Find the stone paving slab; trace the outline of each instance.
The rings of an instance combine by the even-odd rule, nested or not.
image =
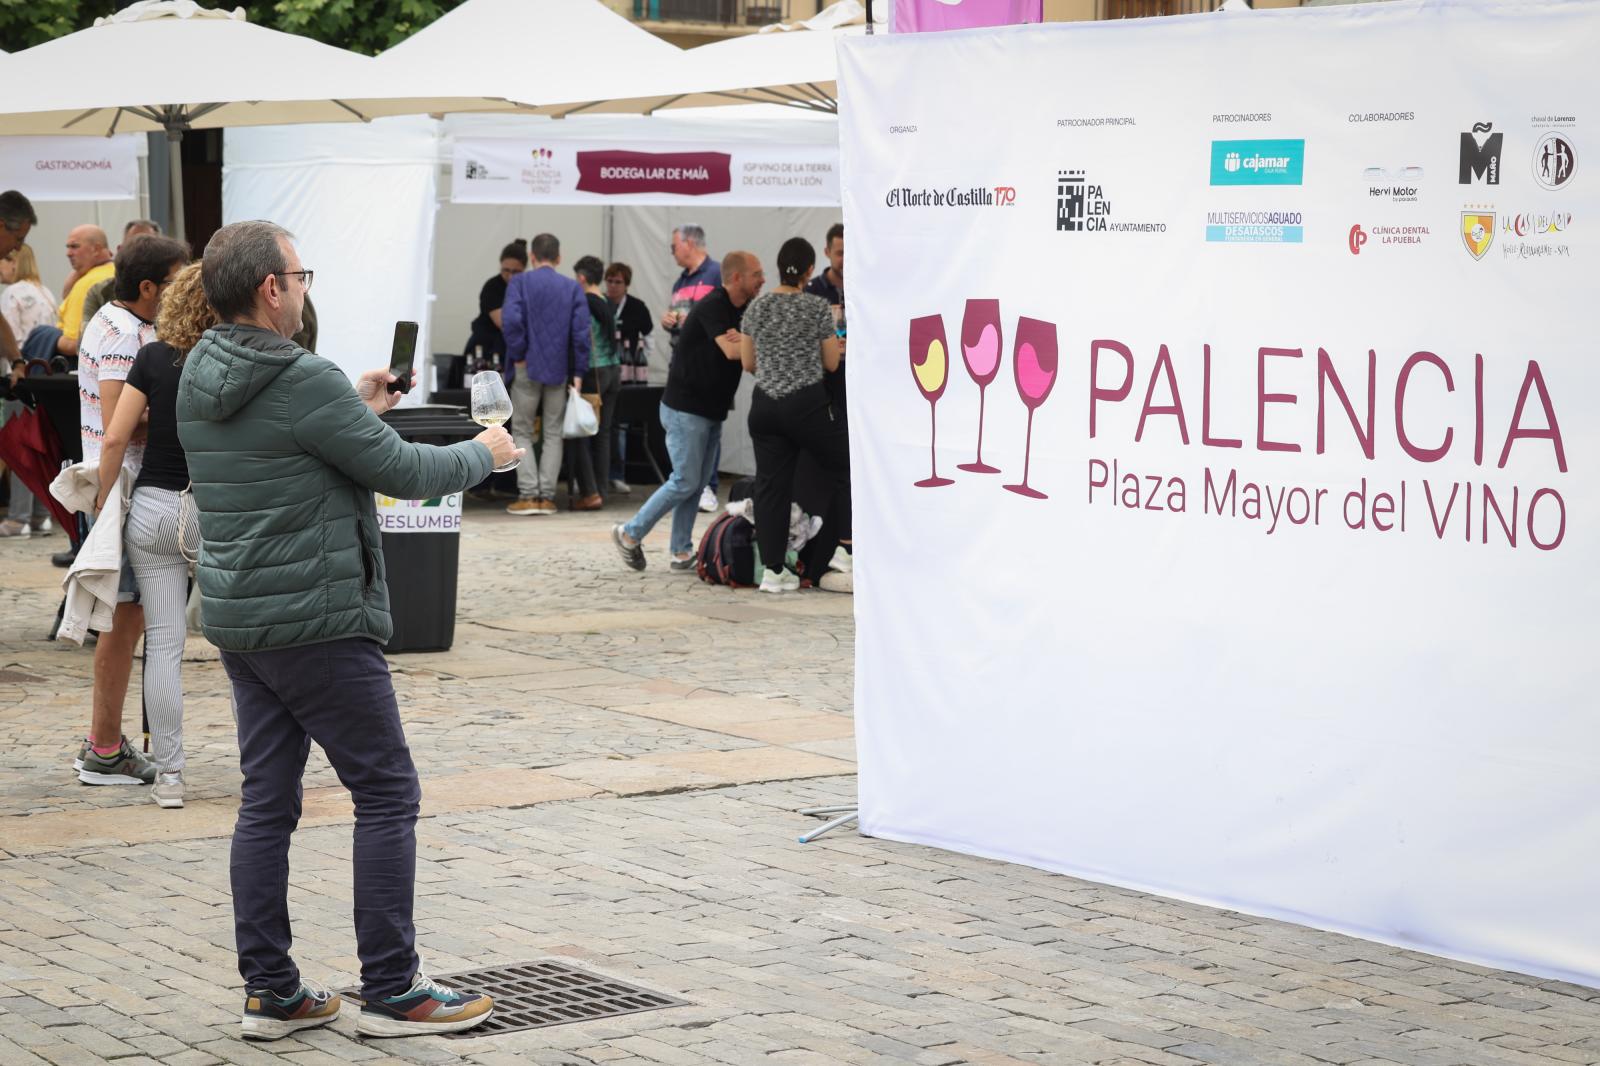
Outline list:
[[[663,530],[646,543],[650,567],[636,574],[617,561],[607,529],[625,510],[524,520],[469,502],[455,648],[391,658],[405,723],[425,783],[416,890],[419,944],[435,974],[548,957],[689,999],[689,1007],[474,1040],[361,1041],[350,1012],[331,1027],[263,1046],[241,1043],[226,852],[239,789],[227,684],[213,648],[191,639],[184,663],[190,802],[181,812],[158,811],[139,788],[82,788],[66,768],[87,715],[90,651],[43,643],[61,579],[44,559],[62,538],[0,543],[0,1066],[365,1064],[931,1064],[1095,1063],[1104,1066],[1193,1066],[1198,1063],[1498,1066],[1600,1063],[1600,992],[927,848],[837,833],[800,847],[798,808],[850,802],[854,794],[850,597],[817,592],[772,597],[711,586],[667,569]],[[315,750],[292,860],[296,953],[307,974],[337,987],[353,983],[349,796]]]

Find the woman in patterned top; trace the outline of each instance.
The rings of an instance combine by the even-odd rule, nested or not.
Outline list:
[[[799,578],[783,568],[790,528],[790,508],[797,464],[803,455],[811,458],[832,483],[832,498],[821,529],[805,546],[800,559],[801,572],[814,583],[821,578],[839,543],[839,530],[849,528],[850,487],[848,440],[842,416],[833,409],[823,375],[839,366],[840,347],[831,310],[824,298],[802,292],[815,264],[815,251],[808,241],[797,237],[784,242],[777,257],[780,285],[751,303],[741,324],[743,368],[755,375],[755,386],[748,423],[757,462],[755,501],[757,543],[766,572],[760,591],[779,592],[799,588]]]

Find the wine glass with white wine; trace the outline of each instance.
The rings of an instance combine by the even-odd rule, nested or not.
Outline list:
[[[475,374],[471,380],[471,416],[473,421],[485,427],[502,426],[512,415],[511,399],[500,374],[494,371],[484,371]],[[514,458],[510,463],[495,468],[495,472],[507,472],[518,468],[520,460]]]

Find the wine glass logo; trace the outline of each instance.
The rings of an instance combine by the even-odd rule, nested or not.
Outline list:
[[[944,323],[940,314],[911,319],[909,326],[910,364],[916,384],[930,404],[930,457],[931,473],[929,477],[915,482],[916,487],[937,487],[951,485],[952,481],[937,474],[936,459],[936,405],[947,385],[949,363]]]
[[[991,299],[969,299],[966,303],[961,336],[963,357],[967,370],[979,387],[980,403],[976,461],[957,465],[959,470],[975,473],[998,473],[999,469],[985,463],[982,458],[982,447],[985,389],[997,375],[1003,347],[999,301]]]
[[[1028,474],[1031,457],[1031,430],[1034,413],[1049,395],[1058,372],[1058,344],[1055,324],[1022,316],[1018,321],[1015,340],[1014,363],[1015,378],[1019,394],[1028,411],[1024,474],[1021,484],[1004,485],[1007,490],[1032,499],[1046,499],[1047,495],[1028,485]]]

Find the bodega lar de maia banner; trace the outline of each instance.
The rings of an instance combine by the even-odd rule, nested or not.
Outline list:
[[[613,143],[547,137],[542,139],[460,139],[455,142],[451,199],[460,203],[593,204],[701,204],[709,206],[835,206],[839,204],[837,144],[730,143],[726,144]]]

